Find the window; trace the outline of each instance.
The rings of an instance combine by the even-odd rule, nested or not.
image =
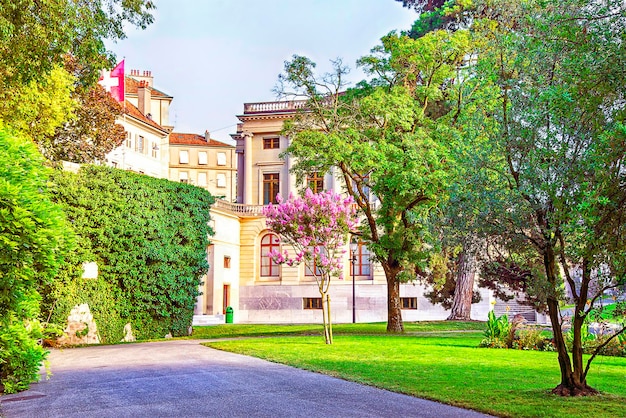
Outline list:
[[[226,174],[220,173],[218,173],[216,177],[216,186],[220,188],[225,188],[226,186]]]
[[[179,151],[179,163],[182,164],[188,164],[189,162],[189,155],[187,150],[183,150]]]
[[[306,261],[305,266],[305,276],[314,276],[313,272],[313,268],[311,268],[310,263]],[[321,276],[322,273],[314,258],[313,263],[313,265],[315,269],[315,276]],[[309,247],[309,251],[314,251],[314,247]],[[320,246],[320,250],[323,251],[326,249]]]
[[[305,275],[308,276],[314,276],[313,271],[313,270],[309,265],[307,262],[305,265]],[[322,273],[319,267],[315,261],[313,263],[315,268],[315,272],[317,277],[320,277]]]
[[[220,166],[225,166],[226,164],[226,153],[220,152],[218,152],[217,155],[217,165]]]
[[[322,301],[321,297],[317,297],[313,298],[303,298],[303,309],[307,310],[308,309],[322,309]]]
[[[207,185],[207,173],[203,172],[199,172],[197,175],[197,185],[202,187],[206,187]]]
[[[268,174],[263,174],[263,204],[266,205],[270,203],[274,204],[278,203],[275,196],[279,193],[279,173],[270,173]]]
[[[132,136],[130,132],[126,132],[126,136],[125,145],[127,148],[132,148]]]
[[[208,164],[207,152],[203,151],[200,151],[198,154],[198,164],[200,165],[204,165]]]
[[[189,181],[188,172],[184,171],[180,172],[179,173],[179,178],[180,182],[184,183],[188,183]]]
[[[316,172],[307,177],[307,182],[308,188],[310,188],[313,193],[319,193],[323,191],[324,189],[324,181],[323,176],[320,176],[319,172]]]
[[[229,256],[224,256],[224,268],[229,269],[230,267],[231,261],[231,257]]]
[[[151,147],[151,155],[153,158],[157,158],[158,156],[158,152],[159,148],[157,144],[155,142]]]
[[[262,238],[261,243],[261,277],[279,277],[279,265],[274,262],[268,254],[274,250],[278,251],[280,248],[280,240],[278,236],[274,234],[267,234]]]
[[[415,297],[400,297],[401,301],[402,309],[407,309],[416,310],[417,308],[417,298]]]
[[[279,137],[272,137],[270,138],[263,138],[263,149],[276,149],[280,148],[280,142]]]
[[[135,146],[135,151],[139,152],[144,153],[144,145],[145,147],[144,141],[144,137],[138,134],[137,139]]]
[[[353,274],[356,276],[370,276],[371,270],[370,253],[367,247],[363,242],[359,242],[355,256],[354,270]]]

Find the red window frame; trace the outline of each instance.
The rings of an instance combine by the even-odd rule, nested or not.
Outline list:
[[[279,264],[275,263],[268,254],[271,250],[280,250],[280,240],[278,236],[274,234],[267,234],[262,237],[260,247],[261,251],[260,268],[260,277],[279,277],[280,273]]]

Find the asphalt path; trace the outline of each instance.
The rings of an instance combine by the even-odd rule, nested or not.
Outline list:
[[[228,353],[202,346],[198,340],[177,340],[172,341],[62,349],[53,349],[49,357],[52,376],[32,385],[28,391],[0,397],[0,416],[8,417],[296,417],[486,417],[478,413],[387,391],[246,356]]]

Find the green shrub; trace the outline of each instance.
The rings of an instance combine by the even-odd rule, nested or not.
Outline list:
[[[206,250],[209,243],[209,210],[214,198],[205,190],[191,185],[151,177],[108,167],[85,166],[77,173],[57,172],[54,179],[56,186],[54,197],[64,208],[78,235],[87,261],[96,261],[99,267],[99,281],[68,278],[65,284],[72,289],[58,291],[59,302],[49,300],[46,308],[52,311],[56,322],[62,321],[75,304],[88,302],[103,341],[112,342],[122,339],[124,324],[130,322],[137,339],[158,338],[170,333],[174,336],[186,335],[191,322],[201,277],[207,272]]]
[[[534,327],[525,327],[519,330],[513,343],[513,348],[526,350],[549,351],[554,351],[555,347],[550,339],[544,337],[541,329]]]
[[[480,347],[504,348],[511,347],[514,331],[514,325],[511,321],[510,323],[507,315],[503,315],[499,317],[496,317],[494,311],[490,311],[488,315],[488,320],[486,324],[487,328],[484,332],[485,339],[481,343]]]
[[[3,128],[0,123],[0,390],[9,393],[25,389],[36,379],[46,351],[37,342],[42,337],[41,327],[37,319],[40,313],[40,296],[38,289],[51,283],[72,243],[72,231],[66,224],[60,207],[52,203],[49,197],[47,179],[50,172],[45,167],[43,158],[30,140],[18,137]]]
[[[47,354],[43,347],[38,343],[38,339],[42,337],[41,327],[38,321],[34,320],[25,322],[13,317],[4,321],[0,330],[0,392],[13,393],[28,389],[31,382],[38,380],[38,375],[41,365]]]

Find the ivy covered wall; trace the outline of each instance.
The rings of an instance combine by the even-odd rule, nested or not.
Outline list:
[[[199,285],[208,268],[206,252],[211,232],[209,225],[209,209],[214,200],[206,190],[193,186],[107,167],[95,166],[83,166],[77,174],[64,171],[55,173],[53,199],[63,207],[67,217],[79,237],[79,247],[72,262],[76,266],[85,261],[96,261],[99,269],[99,279],[82,279],[73,274],[62,274],[47,293],[44,303],[52,322],[63,325],[73,305],[88,302],[99,329],[101,341],[108,344],[123,339],[123,324],[130,322],[137,339],[160,338],[169,333],[175,336],[186,335],[191,322]]]

